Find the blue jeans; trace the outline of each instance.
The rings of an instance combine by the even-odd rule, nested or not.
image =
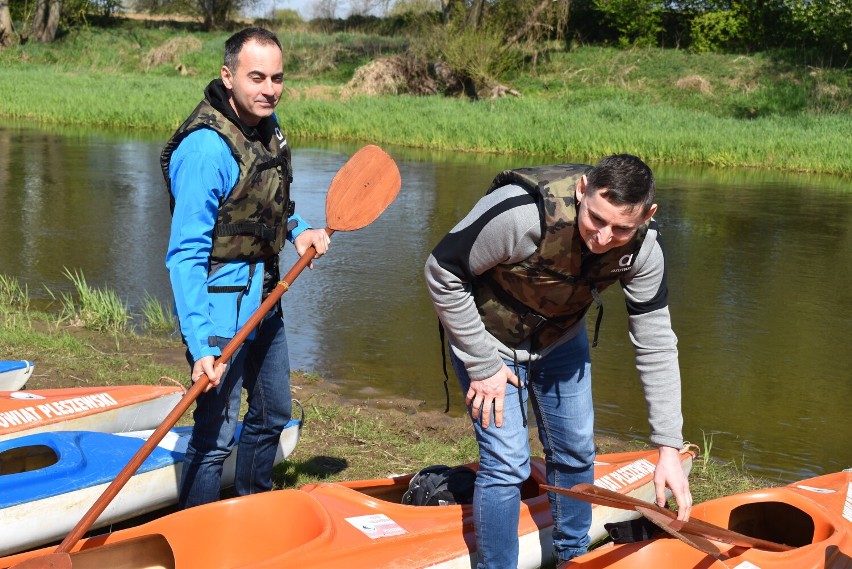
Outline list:
[[[292,408],[288,351],[284,324],[280,313],[276,310],[262,321],[253,340],[246,341],[229,360],[226,373],[216,388],[202,394],[198,397],[193,415],[195,423],[185,456],[179,494],[179,507],[186,508],[219,500],[223,463],[230,454],[235,443],[234,435],[239,418],[242,387],[247,391],[248,409],[243,419],[235,466],[235,491],[240,496],[269,490],[273,487],[271,476],[280,435],[291,417]],[[219,338],[219,347],[223,348],[229,339]]]
[[[594,415],[591,385],[591,370],[588,339],[584,330],[580,335],[532,364],[531,369],[521,366],[515,371],[529,391],[545,455],[548,484],[568,488],[579,483],[592,483],[594,478]],[[520,512],[520,491],[522,483],[530,476],[530,454],[528,429],[523,424],[527,401],[527,389],[522,389],[523,407],[519,399],[517,388],[507,383],[502,427],[496,428],[493,423],[485,430],[477,421],[473,421],[480,454],[480,469],[476,480],[474,498],[474,523],[479,556],[478,569],[517,568],[519,551],[517,529]],[[591,523],[591,504],[551,493],[549,497],[554,521],[553,532],[554,556],[561,562],[586,552],[589,542],[588,533]],[[452,356],[452,363],[465,395],[469,387],[470,380],[462,363]],[[513,370],[513,362],[506,361],[507,365]]]

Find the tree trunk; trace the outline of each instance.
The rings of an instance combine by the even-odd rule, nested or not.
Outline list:
[[[442,20],[445,25],[448,24],[450,20],[456,5],[458,4],[460,0],[441,0],[441,4]]]
[[[38,0],[33,18],[32,28],[29,37],[33,40],[38,42],[47,43],[54,40],[58,29],[61,12],[61,0]]]
[[[0,0],[0,49],[10,46],[16,41],[14,28],[9,9],[8,0]]]
[[[484,6],[485,0],[473,0],[467,20],[468,26],[471,27],[475,30],[480,29],[484,15]]]
[[[31,38],[37,41],[42,36],[46,18],[48,0],[37,0],[36,5],[31,24],[28,30],[25,30],[24,35],[27,40]]]

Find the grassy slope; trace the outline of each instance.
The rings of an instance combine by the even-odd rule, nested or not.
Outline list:
[[[520,70],[503,80],[522,91],[524,96],[474,102],[452,98],[396,96],[340,98],[340,90],[359,64],[404,48],[405,40],[346,34],[331,36],[301,32],[280,31],[286,55],[287,96],[278,110],[291,136],[360,140],[428,148],[526,154],[583,156],[591,160],[610,152],[632,152],[654,161],[755,167],[852,175],[852,94],[849,71],[798,66],[767,54],[737,56],[654,49],[622,51],[587,46],[568,53],[555,49],[540,57],[536,66]],[[58,44],[16,47],[0,52],[5,81],[0,82],[0,116],[36,122],[169,130],[176,127],[196,103],[205,84],[218,73],[225,33],[197,34],[135,26],[107,30],[92,28],[72,33]],[[189,74],[180,76],[178,64]]]

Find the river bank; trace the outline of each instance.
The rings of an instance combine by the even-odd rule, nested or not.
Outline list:
[[[300,402],[305,414],[305,425],[299,445],[289,459],[275,470],[276,487],[296,487],[312,482],[374,478],[415,471],[432,464],[457,464],[476,461],[477,451],[470,422],[463,416],[425,409],[422,402],[375,393],[361,398],[342,398],[337,386],[314,374],[295,371],[292,375],[292,396]],[[0,311],[0,359],[27,359],[36,362],[36,368],[25,389],[125,384],[152,384],[167,378],[187,384],[188,374],[182,344],[173,337],[126,333],[102,333],[59,322],[49,314],[26,310],[22,312],[3,307]],[[695,502],[769,485],[767,481],[757,479],[737,464],[720,462],[712,458],[712,449],[705,447],[696,462],[690,478]],[[636,450],[636,444],[607,437],[598,437],[596,441],[600,453]],[[540,455],[542,449],[532,428],[530,438],[533,455]],[[188,412],[178,424],[191,424],[191,416]],[[693,441],[711,447],[713,441]]]
[[[845,175],[852,174],[850,70],[815,68],[767,52],[744,55],[695,54],[673,49],[616,49],[585,46],[567,52],[554,46],[534,65],[525,65],[504,79],[523,96],[473,101],[445,96],[365,95],[349,88],[356,69],[376,59],[404,52],[408,39],[350,34],[321,34],[295,30],[278,30],[285,49],[286,93],[278,112],[289,136],[395,144],[428,149],[535,156],[564,156],[591,161],[615,151],[635,153],[652,162],[758,168]],[[0,51],[5,80],[0,85],[0,118],[54,125],[155,130],[167,137],[197,103],[207,82],[218,74],[225,33],[190,33],[178,28],[149,29],[130,23],[108,29],[86,28],[52,44],[28,44]]]

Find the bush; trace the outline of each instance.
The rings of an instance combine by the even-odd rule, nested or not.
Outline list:
[[[474,96],[479,92],[490,88],[509,72],[516,70],[522,65],[523,57],[519,50],[505,46],[502,30],[487,28],[475,29],[471,27],[451,25],[437,28],[430,43],[430,49],[435,51],[439,60],[449,66],[455,74],[461,78],[467,95]]]
[[[627,47],[631,45],[645,47],[657,45],[657,35],[662,31],[661,22],[661,3],[656,0],[594,0],[594,4],[604,17],[619,33],[618,43],[620,47]]]
[[[692,20],[690,31],[691,35],[691,42],[690,49],[697,53],[711,52],[723,49],[728,50],[742,44],[742,35],[747,28],[747,22],[743,16],[732,10],[706,12],[698,15]]]

